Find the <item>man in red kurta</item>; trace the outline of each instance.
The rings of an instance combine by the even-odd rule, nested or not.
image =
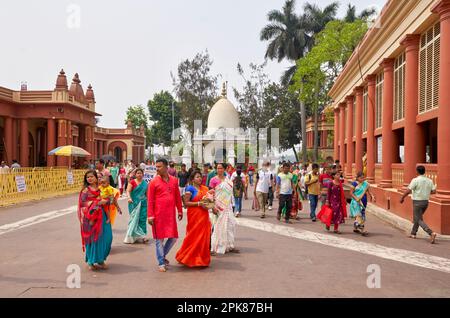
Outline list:
[[[168,163],[166,159],[158,159],[156,163],[157,176],[150,182],[148,189],[148,223],[152,226],[152,230],[156,245],[156,252],[159,265],[159,271],[165,272],[169,263],[166,257],[172,247],[175,243],[178,237],[175,207],[178,211],[178,220],[182,220],[183,214],[181,196],[179,191],[177,178],[173,177],[168,174]],[[165,238],[168,240],[164,243]]]

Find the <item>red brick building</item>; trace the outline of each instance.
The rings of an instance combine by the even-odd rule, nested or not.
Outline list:
[[[118,160],[131,159],[139,161],[144,159],[144,151],[145,137],[143,127],[135,129],[129,123],[126,129],[113,129],[96,127],[96,116],[102,116],[95,111],[95,97],[91,84],[84,93],[79,76],[75,74],[69,88],[65,74],[62,69],[56,80],[56,84],[53,90],[39,91],[29,91],[24,85],[19,92],[0,86],[0,160],[5,160],[10,164],[13,159],[17,159],[22,167],[37,166],[67,166],[68,162],[66,157],[47,156],[48,151],[62,145],[74,145],[85,149],[93,155],[86,159],[97,159],[105,154],[115,155]]]
[[[348,180],[363,168],[362,155],[367,152],[367,178],[377,196],[377,205],[402,217],[412,220],[412,203],[410,197],[403,206],[399,202],[402,191],[416,175],[416,165],[426,166],[427,174],[437,185],[437,194],[432,196],[424,220],[436,231],[443,234],[450,234],[450,0],[417,0],[405,1],[389,0],[384,7],[376,25],[368,31],[339,76],[329,94],[334,101],[334,157],[340,159]]]

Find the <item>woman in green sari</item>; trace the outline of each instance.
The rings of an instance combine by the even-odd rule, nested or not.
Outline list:
[[[362,235],[367,236],[368,232],[364,230],[366,217],[365,213],[367,204],[367,192],[372,196],[372,200],[374,200],[374,196],[369,192],[369,183],[365,179],[363,172],[358,172],[356,179],[351,185],[352,189],[352,199],[350,205],[350,216],[355,218],[354,225],[354,232]]]
[[[143,179],[144,173],[141,168],[135,170],[136,179],[130,181],[127,188],[128,202],[128,207],[130,215],[130,219],[128,225],[128,229],[123,243],[132,244],[136,242],[140,242],[144,243],[148,242],[147,236],[147,191],[148,183]]]

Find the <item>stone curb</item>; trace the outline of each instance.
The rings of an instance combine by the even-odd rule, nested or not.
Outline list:
[[[392,213],[373,204],[369,203],[367,209],[368,214],[372,215],[385,222],[388,223],[396,228],[401,230],[406,233],[406,235],[410,233],[413,223]],[[424,238],[428,239],[429,235],[420,227],[417,234],[417,238]],[[436,239],[441,240],[450,241],[450,235],[444,235],[438,234]]]

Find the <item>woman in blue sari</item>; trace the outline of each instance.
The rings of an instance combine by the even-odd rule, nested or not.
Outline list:
[[[80,223],[83,251],[85,251],[85,260],[91,270],[102,269],[106,269],[107,267],[105,262],[110,252],[113,238],[111,225],[108,220],[104,206],[108,201],[100,199],[100,191],[98,188],[98,178],[95,170],[90,170],[85,173],[84,180],[84,185],[79,197],[78,212],[78,216]]]
[[[369,183],[365,179],[363,172],[358,172],[356,177],[356,181],[352,182],[352,199],[350,205],[350,216],[355,218],[354,225],[354,232],[365,236],[369,234],[364,230],[366,218],[365,212],[367,205],[367,192],[371,195],[373,202],[375,197],[369,192]]]
[[[130,181],[127,188],[128,202],[128,207],[130,215],[130,219],[128,225],[128,229],[123,243],[132,244],[136,242],[140,242],[144,243],[148,242],[147,236],[147,189],[148,185],[146,181],[143,179],[144,173],[142,169],[138,168],[135,172],[136,179]]]

